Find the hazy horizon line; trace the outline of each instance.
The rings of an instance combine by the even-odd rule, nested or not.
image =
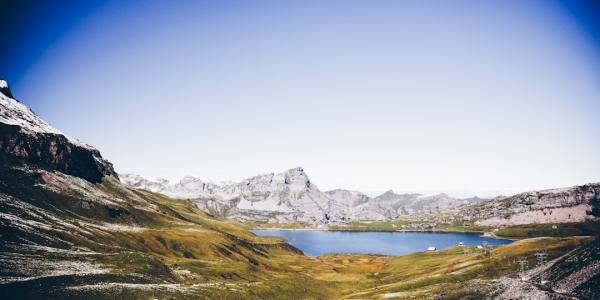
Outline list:
[[[505,197],[515,195],[526,192],[548,190],[566,188],[600,182],[600,180],[570,184],[566,184],[559,186],[550,186],[515,189],[488,189],[466,188],[442,189],[417,189],[393,187],[378,189],[364,189],[345,186],[338,186],[334,187],[328,186],[321,186],[319,182],[313,181],[310,171],[307,171],[304,167],[298,166],[299,167],[287,168],[279,171],[261,172],[256,172],[252,175],[238,177],[232,176],[227,179],[219,178],[219,179],[196,175],[189,173],[178,176],[158,176],[142,174],[145,172],[125,171],[116,171],[120,175],[138,175],[147,180],[155,182],[162,180],[166,180],[171,185],[177,184],[186,177],[192,177],[206,183],[221,185],[229,183],[239,183],[245,180],[256,176],[270,174],[277,174],[300,167],[304,170],[311,182],[324,192],[335,190],[341,190],[358,191],[370,197],[376,197],[388,191],[392,191],[397,194],[420,194],[424,196],[429,196],[445,194],[453,198],[470,198],[477,197],[486,199],[490,199],[498,197]],[[155,170],[158,168],[151,168]]]

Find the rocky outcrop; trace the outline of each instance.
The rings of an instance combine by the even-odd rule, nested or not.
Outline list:
[[[10,98],[12,98],[13,97],[9,86],[5,80],[0,80],[0,93],[1,93],[6,96]]]
[[[204,208],[211,200],[216,199],[225,206],[233,208],[227,212],[226,217],[234,217],[239,219],[255,215],[267,215],[267,219],[288,222],[300,221],[313,223],[326,222],[330,219],[330,205],[331,200],[312,183],[302,168],[298,167],[277,174],[272,173],[255,176],[238,183],[227,184],[219,188],[210,198],[200,198],[195,200],[200,208]]]
[[[82,178],[95,183],[100,182],[104,176],[109,176],[118,177],[110,162],[103,160],[98,150],[83,147],[70,143],[64,136],[55,134],[41,133],[34,135],[23,133],[18,126],[4,124],[0,123],[0,163],[4,164],[8,163],[13,164],[28,163],[49,170],[55,170],[70,175]]]
[[[471,207],[467,207],[458,213],[471,220],[475,220],[478,225],[496,226],[505,225],[560,223],[582,222],[600,217],[600,183],[596,183],[566,188],[527,192],[504,198],[497,198]]]
[[[111,163],[103,159],[98,150],[90,146],[68,137],[42,120],[23,104],[13,98],[8,87],[5,83],[6,87],[1,90],[0,99],[0,164],[5,165],[11,165],[28,164],[49,170],[55,170],[70,175],[79,177],[94,183],[100,182],[106,176],[118,177]]]

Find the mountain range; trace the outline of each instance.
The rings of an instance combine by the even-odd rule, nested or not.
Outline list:
[[[174,198],[189,199],[195,202],[198,207],[216,216],[245,220],[276,222],[305,222],[313,224],[333,224],[346,223],[356,220],[392,220],[404,215],[423,213],[434,213],[466,205],[479,203],[485,200],[477,197],[460,199],[451,197],[445,194],[425,195],[416,193],[398,194],[390,190],[376,197],[370,197],[361,192],[341,189],[322,191],[311,181],[302,166],[279,173],[272,173],[254,176],[241,181],[218,184],[203,181],[190,175],[175,183],[162,179],[152,181],[135,174],[120,174],[121,181],[129,187],[143,189],[164,194]]]

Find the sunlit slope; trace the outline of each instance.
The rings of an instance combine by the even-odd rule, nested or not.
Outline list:
[[[42,296],[60,285],[100,284],[104,282],[119,283],[152,283],[219,282],[225,279],[250,281],[283,273],[289,268],[277,262],[276,256],[302,257],[298,250],[275,238],[257,237],[235,222],[215,220],[189,202],[172,199],[156,194],[131,190],[122,186],[115,178],[106,177],[102,183],[93,184],[85,180],[60,173],[20,166],[4,168],[0,176],[0,200],[1,258],[0,279],[3,284],[0,289],[13,292],[17,291]],[[29,289],[39,284],[44,288]]]
[[[540,274],[544,274],[546,280],[556,280],[557,274],[546,269],[549,264],[542,268],[536,268],[535,252],[546,251],[550,262],[563,261],[571,254],[598,247],[598,240],[594,238],[571,237],[569,238],[540,238],[523,240],[486,251],[478,250],[473,247],[454,247],[438,252],[417,253],[399,257],[375,257],[374,261],[379,263],[380,268],[369,273],[368,279],[372,287],[341,297],[345,299],[379,299],[383,298],[406,299],[430,299],[438,297],[445,299],[479,299],[486,298],[520,299],[537,294],[540,299],[561,299],[561,292],[557,286],[551,283],[541,286],[537,285]],[[598,295],[598,288],[591,287],[597,280],[597,276],[591,271],[587,277],[582,276],[580,285],[573,286],[569,294],[587,296],[589,300]],[[524,282],[520,278],[519,258],[528,261]],[[578,267],[566,271],[570,275],[576,275]],[[328,259],[340,261],[345,256],[332,256]],[[599,261],[597,256],[588,260],[590,262]]]

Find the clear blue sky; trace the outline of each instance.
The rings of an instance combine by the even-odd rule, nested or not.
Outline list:
[[[211,180],[229,180],[303,165],[312,180],[323,189],[346,188],[371,192],[392,189],[399,191],[446,192],[459,195],[487,195],[600,181],[600,55],[596,15],[589,13],[594,2],[527,1],[309,1],[59,1],[52,5],[27,1],[33,5],[14,6],[3,28],[11,46],[2,50],[2,75],[12,83],[13,94],[54,126],[98,148],[120,171],[173,179],[189,174]]]

